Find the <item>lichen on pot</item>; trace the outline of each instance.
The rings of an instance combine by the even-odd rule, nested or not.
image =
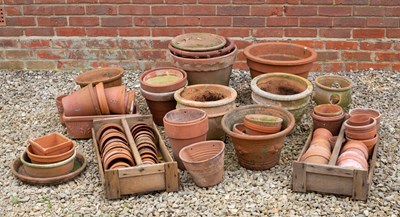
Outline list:
[[[343,76],[333,75],[325,75],[323,76],[318,76],[315,80],[316,87],[313,95],[313,99],[317,105],[324,104],[333,104],[340,105],[343,109],[348,110],[350,106],[352,99],[351,97],[353,84],[351,80]]]

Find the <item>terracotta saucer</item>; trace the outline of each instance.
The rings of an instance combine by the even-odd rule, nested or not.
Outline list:
[[[223,37],[215,34],[207,33],[186,33],[188,34],[183,34],[177,36],[171,40],[171,45],[176,48],[179,49],[189,51],[207,51],[216,50],[225,46],[227,40]]]

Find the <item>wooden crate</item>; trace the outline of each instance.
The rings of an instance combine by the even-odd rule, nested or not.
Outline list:
[[[179,176],[177,164],[171,157],[159,132],[153,122],[151,115],[138,115],[138,116],[123,118],[112,118],[97,120],[93,121],[92,137],[93,135],[93,144],[98,163],[99,170],[107,199],[114,199],[119,198],[124,195],[145,193],[155,191],[165,191],[170,192],[179,190]],[[135,161],[137,165],[129,168],[108,170],[104,170],[101,159],[101,157],[95,135],[98,129],[105,123],[116,123],[122,126],[126,133]],[[154,127],[159,138],[159,142],[158,149],[160,154],[161,152],[162,159],[160,163],[152,165],[143,165],[134,141],[129,128],[139,121],[144,122]]]
[[[335,165],[341,149],[344,138],[344,126],[342,126],[336,143],[332,153],[330,161],[327,165],[307,163],[300,161],[301,157],[307,150],[310,144],[312,137],[312,131],[309,135],[305,145],[298,158],[293,164],[292,183],[292,190],[298,192],[314,192],[332,194],[351,196],[355,200],[367,200],[374,170],[376,162],[377,152],[379,145],[379,140],[373,150],[372,157],[371,155],[368,161],[369,165],[369,170],[344,168]]]

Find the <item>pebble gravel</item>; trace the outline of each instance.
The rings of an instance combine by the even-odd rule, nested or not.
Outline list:
[[[292,161],[296,160],[305,142],[312,123],[310,116],[306,115],[294,132],[286,138],[279,165],[265,171],[253,171],[242,168],[238,164],[232,142],[226,137],[225,172],[224,181],[216,186],[208,188],[200,188],[195,185],[187,172],[180,172],[181,188],[179,192],[157,192],[141,195],[130,195],[117,200],[107,200],[104,193],[91,140],[76,140],[78,150],[84,153],[88,161],[87,169],[74,180],[54,186],[31,186],[20,181],[11,173],[10,165],[26,148],[28,139],[38,137],[56,131],[68,136],[66,129],[59,122],[55,101],[58,95],[69,93],[80,88],[73,81],[80,72],[30,71],[20,71],[0,70],[0,216],[104,216],[279,216],[400,216],[400,153],[399,149],[400,131],[400,73],[375,70],[338,73],[349,77],[354,82],[353,101],[352,107],[367,107],[379,109],[383,115],[380,132],[381,138],[376,167],[368,201],[353,201],[349,197],[308,193],[296,193],[291,190]],[[237,105],[251,104],[250,75],[248,71],[235,70],[231,77],[231,84],[238,92]],[[124,77],[124,82],[129,89],[139,89],[138,76],[139,72],[127,71]],[[145,114],[149,113],[143,98],[139,93],[138,100],[141,113]],[[321,73],[310,73],[310,80],[312,80]]]

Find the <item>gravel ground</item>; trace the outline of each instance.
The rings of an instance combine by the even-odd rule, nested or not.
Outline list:
[[[303,122],[286,140],[279,165],[267,171],[252,171],[241,168],[238,164],[231,141],[227,138],[224,181],[215,187],[207,188],[199,188],[195,186],[187,172],[181,172],[181,188],[179,192],[170,193],[162,192],[143,195],[125,197],[119,200],[110,201],[105,198],[94,153],[91,144],[92,140],[77,140],[77,148],[87,156],[88,165],[85,171],[75,180],[55,186],[31,186],[23,183],[13,176],[9,164],[26,149],[28,139],[38,137],[56,131],[67,135],[66,128],[59,124],[55,102],[56,96],[79,89],[72,79],[80,72],[4,71],[0,72],[0,139],[0,187],[0,216],[31,216],[101,215],[178,216],[224,216],[228,215],[255,216],[275,215],[280,216],[326,216],[400,216],[400,155],[398,145],[400,137],[399,115],[400,101],[400,73],[381,71],[370,71],[341,73],[351,78],[355,84],[352,107],[369,107],[379,109],[383,114],[380,134],[381,142],[377,163],[368,202],[353,201],[348,197],[325,195],[314,193],[296,193],[291,190],[291,181],[292,163],[297,157],[307,137],[306,133],[310,128],[312,119],[308,116],[303,118]],[[250,104],[250,76],[248,72],[234,71],[231,83],[238,92],[237,105]],[[138,89],[138,73],[129,71],[125,73],[124,82],[130,89]],[[139,95],[140,110],[143,114],[148,113],[144,99]],[[312,73],[312,80],[319,73]]]

